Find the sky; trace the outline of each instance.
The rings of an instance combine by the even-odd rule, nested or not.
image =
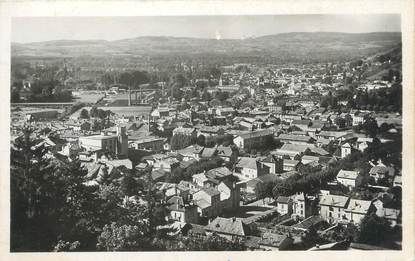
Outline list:
[[[180,16],[102,17],[20,17],[12,19],[12,41],[21,43],[36,42],[52,40],[115,40],[131,38],[142,36],[166,36],[204,38],[237,39],[289,32],[341,32],[354,33],[377,32],[401,32],[400,16],[396,14],[330,15],[308,15],[277,15],[233,16]]]

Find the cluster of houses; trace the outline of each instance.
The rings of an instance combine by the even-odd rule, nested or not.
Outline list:
[[[152,178],[159,194],[167,204],[170,211],[168,218],[180,226],[181,231],[197,236],[208,236],[214,233],[229,239],[241,239],[251,243],[254,249],[274,250],[287,248],[299,240],[298,233],[291,233],[322,221],[333,224],[353,223],[357,225],[370,212],[389,220],[392,226],[400,224],[401,210],[387,203],[394,198],[386,189],[393,187],[402,187],[401,174],[397,167],[380,162],[372,163],[368,174],[371,181],[367,186],[381,192],[374,199],[366,200],[347,195],[334,194],[322,187],[319,194],[311,195],[299,194],[276,197],[274,210],[281,217],[297,221],[293,226],[283,233],[268,230],[253,232],[255,228],[241,218],[231,217],[232,213],[238,213],[246,199],[258,200],[269,185],[278,180],[284,180],[294,175],[303,175],[300,171],[302,167],[322,170],[357,151],[364,152],[375,140],[353,130],[353,126],[361,125],[372,112],[365,111],[335,112],[319,107],[316,101],[302,98],[304,86],[313,86],[306,91],[326,92],[330,87],[323,83],[324,77],[294,77],[289,73],[290,67],[265,74],[259,78],[244,72],[243,76],[228,72],[221,76],[218,86],[208,89],[209,93],[222,92],[234,93],[229,101],[245,102],[249,96],[258,102],[265,96],[265,101],[253,109],[227,106],[211,106],[207,101],[195,102],[187,106],[179,104],[161,105],[138,117],[133,110],[115,110],[111,120],[114,126],[95,132],[91,130],[91,121],[80,117],[79,111],[66,120],[55,120],[58,114],[47,109],[28,111],[25,115],[32,125],[43,129],[47,126],[49,134],[38,132],[34,133],[51,151],[50,157],[78,157],[87,171],[87,180],[84,185],[96,186],[109,177],[121,180],[123,173],[150,169]],[[179,168],[183,170],[212,158],[220,158],[224,164],[198,173],[193,173],[191,180],[181,180],[176,183],[168,182],[167,177]],[[351,191],[362,185],[362,174],[360,170],[341,169],[331,185],[344,187]],[[169,140],[180,135],[193,143],[173,150]],[[279,84],[284,95],[294,98],[276,102],[274,98],[279,94],[272,88],[268,88],[270,84]],[[12,139],[17,138],[22,127],[20,118],[12,122]],[[400,131],[399,116],[389,131],[392,135]],[[248,93],[240,92],[244,79],[256,88],[248,87]],[[138,161],[131,160],[131,154],[144,153]],[[378,124],[391,122],[395,117],[384,117]],[[337,126],[337,118],[343,119],[344,126]],[[381,144],[392,140],[380,139]],[[365,88],[379,88],[375,87],[366,84]],[[167,134],[157,136],[154,132]]]

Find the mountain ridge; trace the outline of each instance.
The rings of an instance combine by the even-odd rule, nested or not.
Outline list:
[[[224,39],[183,37],[161,36],[142,36],[111,41],[103,40],[55,40],[31,43],[11,43],[12,57],[26,56],[31,57],[37,57],[42,56],[49,57],[110,56],[129,56],[133,55],[144,56],[186,56],[199,55],[206,56],[210,55],[243,56],[295,57],[299,59],[306,59],[310,57],[316,57],[327,54],[331,57],[344,56],[344,55],[354,57],[368,54],[387,49],[401,43],[401,32],[344,33],[338,32],[290,32],[243,39]]]
[[[61,39],[41,41],[29,42],[25,43],[17,42],[11,42],[12,45],[18,45],[37,44],[42,43],[65,42],[105,42],[107,43],[123,41],[127,40],[142,39],[146,38],[151,39],[151,38],[158,39],[168,38],[175,39],[186,39],[193,40],[191,39],[204,40],[218,40],[215,38],[208,38],[192,37],[170,36],[152,36],[148,35],[146,36],[139,36],[131,38],[126,38],[114,40],[96,39],[86,39],[82,40],[74,39]],[[252,37],[242,38],[224,38],[219,40],[237,40],[235,41],[244,40],[248,40],[264,38],[279,36],[285,36],[298,34],[311,35],[319,34],[324,35],[331,35],[335,34],[340,35],[362,35],[385,34],[389,35],[393,34],[397,35],[401,35],[401,32],[390,32],[382,31],[359,33],[340,32],[332,31],[318,31],[312,32],[298,31],[293,32],[286,32],[274,34],[270,34]]]

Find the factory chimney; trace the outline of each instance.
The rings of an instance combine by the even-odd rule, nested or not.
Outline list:
[[[131,106],[131,89],[129,86],[128,100],[128,106]]]

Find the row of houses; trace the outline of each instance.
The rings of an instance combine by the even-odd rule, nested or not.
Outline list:
[[[322,217],[331,223],[346,223],[351,222],[357,224],[359,224],[364,217],[371,211],[374,211],[378,215],[387,219],[391,224],[393,226],[400,222],[401,214],[400,210],[392,208],[387,208],[383,207],[383,202],[378,199],[371,201],[367,200],[355,199],[346,196],[338,195],[322,195],[319,200],[320,214]]]

